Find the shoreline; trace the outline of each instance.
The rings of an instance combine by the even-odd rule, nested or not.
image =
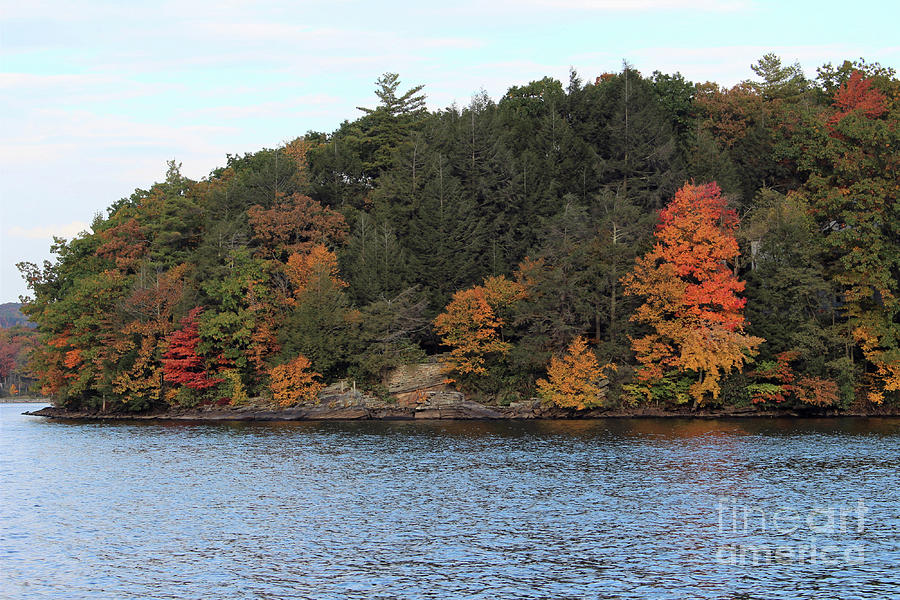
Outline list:
[[[523,403],[506,406],[490,406],[467,400],[442,406],[399,406],[395,404],[330,406],[322,404],[283,408],[263,406],[224,407],[216,406],[142,413],[102,413],[98,411],[74,411],[51,406],[35,411],[28,411],[22,414],[60,420],[112,420],[221,422],[230,421],[346,421],[379,420],[411,421],[416,420],[474,420],[493,421],[675,418],[707,420],[729,418],[837,418],[900,417],[900,408],[888,408],[878,411],[844,411],[802,412],[790,410],[759,410],[752,408],[676,410],[645,407],[637,408],[576,410],[542,406],[538,403]]]
[[[0,398],[0,404],[30,404],[51,403],[51,400],[44,398]]]

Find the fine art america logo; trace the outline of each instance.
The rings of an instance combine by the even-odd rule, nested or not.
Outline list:
[[[865,530],[865,516],[870,510],[861,499],[854,504],[816,507],[807,509],[785,506],[772,510],[747,504],[735,498],[719,498],[716,504],[719,534],[725,541],[717,547],[716,561],[723,564],[738,565],[754,565],[776,563],[816,564],[829,566],[862,564],[865,560],[865,549],[858,541]],[[855,538],[858,543],[850,543]]]

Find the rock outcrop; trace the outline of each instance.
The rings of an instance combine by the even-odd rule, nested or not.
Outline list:
[[[446,392],[451,390],[447,383],[447,378],[444,365],[441,361],[441,357],[435,357],[432,361],[416,364],[401,366],[391,371],[385,378],[383,383],[390,395],[402,406],[417,406],[427,402],[428,394]]]

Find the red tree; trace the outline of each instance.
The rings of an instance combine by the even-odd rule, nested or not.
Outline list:
[[[726,201],[715,183],[705,185],[685,184],[661,213],[653,249],[637,260],[634,271],[623,278],[626,293],[642,297],[644,302],[630,319],[651,327],[651,333],[632,341],[632,346],[640,366],[636,375],[641,382],[655,382],[674,371],[691,371],[697,378],[689,391],[698,404],[708,392],[717,399],[721,374],[742,366],[763,340],[743,333],[745,300],[738,296],[745,284],[737,279],[727,263],[738,254],[738,244],[734,234],[738,224],[737,214],[726,206]]]
[[[872,87],[872,81],[866,78],[858,71],[854,71],[849,80],[838,89],[834,96],[833,105],[835,112],[830,118],[828,122],[829,127],[832,128],[844,118],[852,113],[857,112],[869,119],[874,119],[882,116],[887,110],[887,101],[884,95],[877,89]],[[833,131],[831,135],[836,135]]]
[[[181,322],[181,329],[173,333],[168,339],[168,349],[165,353],[162,361],[164,378],[166,382],[185,386],[194,390],[204,390],[212,387],[223,381],[221,378],[209,378],[205,361],[197,352],[197,348],[200,342],[199,327],[197,320],[203,309],[195,306]]]

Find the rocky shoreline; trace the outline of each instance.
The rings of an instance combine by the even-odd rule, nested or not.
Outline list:
[[[172,409],[163,412],[143,413],[126,413],[75,411],[54,407],[48,407],[24,414],[67,420],[92,419],[130,420],[227,421],[424,420],[526,420],[549,419],[652,418],[695,418],[699,419],[771,417],[867,417],[900,416],[900,411],[892,408],[877,412],[858,411],[803,413],[795,411],[760,410],[755,407],[732,407],[691,410],[687,406],[682,410],[661,409],[651,407],[577,410],[548,406],[537,400],[517,402],[504,406],[485,405],[468,399],[460,392],[425,392],[414,402],[401,402],[376,399],[353,392],[347,392],[338,397],[315,404],[283,408],[264,405],[230,406],[207,406],[190,409]]]
[[[900,407],[857,410],[804,412],[789,410],[761,409],[757,406],[702,408],[693,411],[689,406],[665,409],[650,406],[634,407],[603,407],[584,410],[567,409],[545,404],[536,398],[503,405],[483,404],[471,399],[448,384],[442,366],[437,359],[427,363],[405,366],[394,370],[384,381],[386,396],[378,397],[358,391],[354,385],[345,381],[332,384],[321,392],[316,403],[284,408],[257,397],[245,405],[207,405],[194,408],[172,408],[160,412],[134,413],[68,410],[63,408],[49,407],[24,414],[59,419],[172,420],[187,421],[294,421],[359,420],[520,420],[553,419],[643,418],[692,418],[703,419],[757,417],[855,417],[900,416]]]

